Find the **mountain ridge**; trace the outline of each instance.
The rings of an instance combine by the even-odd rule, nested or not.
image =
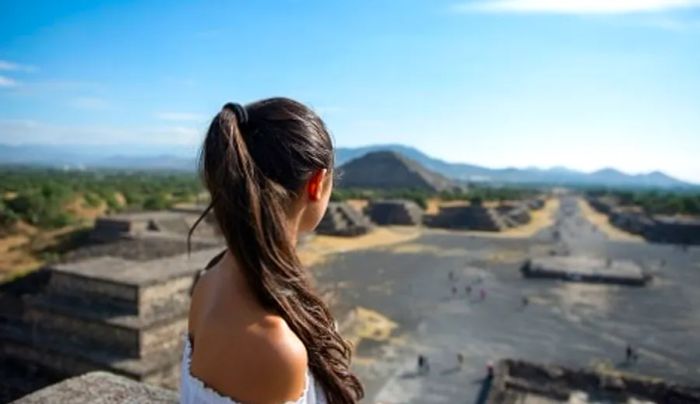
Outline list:
[[[401,153],[423,165],[427,168],[457,180],[471,182],[483,182],[566,185],[590,185],[633,187],[679,188],[695,188],[699,185],[677,179],[659,170],[655,170],[648,173],[629,174],[611,167],[605,167],[589,173],[560,166],[548,168],[531,167],[525,168],[508,167],[502,168],[491,168],[465,163],[452,163],[432,157],[413,147],[396,144],[387,144],[347,148],[341,147],[336,150],[336,163],[340,165],[357,155],[379,150],[389,150]]]
[[[460,182],[478,182],[571,185],[590,185],[633,187],[679,188],[698,188],[700,185],[680,180],[657,169],[648,173],[629,174],[611,167],[605,167],[592,172],[584,172],[561,166],[546,168],[534,167],[520,168],[514,167],[490,168],[468,163],[450,162],[433,157],[413,147],[399,144],[382,144],[357,147],[336,147],[336,166],[340,166],[353,159],[374,151],[392,151],[397,152],[433,171]],[[148,147],[129,145],[118,146],[84,145],[14,145],[0,144],[0,165],[29,165],[58,168],[106,168],[131,170],[146,169],[190,171],[196,167],[196,148],[192,146],[154,146]]]

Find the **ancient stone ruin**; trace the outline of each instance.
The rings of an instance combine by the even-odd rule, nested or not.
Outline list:
[[[107,256],[78,262],[54,265],[47,268],[49,283],[38,293],[25,296],[22,315],[4,324],[0,331],[1,348],[0,356],[31,366],[59,379],[96,370],[105,370],[149,383],[173,388],[177,387],[180,349],[186,329],[189,294],[194,275],[221,249],[197,251],[190,256],[182,255],[142,262]]]
[[[380,225],[419,225],[422,223],[423,211],[415,202],[407,200],[383,200],[370,202],[366,208],[366,213],[373,222]]]
[[[632,286],[644,286],[652,280],[651,276],[647,274],[634,262],[622,260],[603,259],[581,256],[552,256],[531,259],[524,262],[521,268],[522,275],[528,278],[548,278],[582,282],[616,284]]]
[[[516,227],[530,222],[531,218],[529,205],[525,202],[506,202],[508,203],[503,203],[496,207],[496,209],[507,227]]]
[[[498,232],[506,229],[520,226],[529,223],[531,219],[530,211],[541,209],[544,205],[544,198],[539,197],[520,201],[504,201],[497,205],[487,205],[480,203],[451,203],[441,206],[438,214],[425,217],[424,224],[433,227]]]
[[[158,236],[163,237],[174,236],[178,238],[187,233],[199,216],[198,212],[163,211],[128,213],[122,213],[100,217],[96,221],[93,229],[90,233],[90,240],[97,242],[111,242],[126,239],[141,238],[149,236]],[[197,231],[197,237],[214,238],[215,233],[211,215],[206,218],[208,225],[198,226]]]
[[[83,404],[107,404],[127,402],[132,403],[167,404],[176,404],[179,400],[177,393],[173,391],[134,381],[130,379],[106,372],[97,371],[75,377],[37,391],[14,402],[14,404],[37,404],[60,403]]]
[[[700,402],[700,389],[666,382],[661,380],[613,371],[575,370],[553,365],[544,365],[525,361],[506,359],[497,363],[494,369],[493,377],[487,377],[483,383],[484,398],[482,402],[490,404],[541,403],[696,403]]]
[[[652,242],[691,245],[700,244],[700,218],[694,217],[655,215],[651,216],[646,214],[643,210],[637,207],[619,206],[616,201],[610,198],[602,197],[600,198],[587,198],[590,205],[598,211],[607,215],[611,224],[627,232],[639,235]]]
[[[339,168],[343,176],[338,186],[350,188],[385,189],[411,189],[435,192],[454,188],[455,184],[449,179],[424,167],[418,163],[396,152],[384,151],[370,153],[348,162]]]
[[[139,380],[172,388],[177,385],[177,370],[183,333],[185,329],[190,287],[195,273],[223,248],[223,241],[216,237],[210,222],[204,222],[191,241],[192,255],[187,254],[186,232],[198,216],[195,212],[184,213],[167,211],[111,216],[99,220],[85,242],[63,256],[61,261],[0,286],[0,402],[8,401],[65,378],[95,370],[105,370]]]
[[[437,215],[425,219],[425,224],[432,227],[488,231],[492,231],[496,232],[501,231],[509,227],[509,223],[505,221],[496,209],[479,205],[462,205],[443,206]]]
[[[355,236],[367,233],[373,226],[367,218],[348,204],[343,202],[331,202],[316,230],[318,234],[341,236]]]

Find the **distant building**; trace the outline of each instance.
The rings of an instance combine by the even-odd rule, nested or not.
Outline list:
[[[419,225],[422,223],[423,211],[415,202],[407,200],[383,200],[379,201],[373,201],[366,207],[366,211],[371,220],[375,223],[381,225]]]
[[[342,174],[339,186],[348,188],[389,189],[415,189],[436,192],[452,189],[457,185],[451,180],[435,172],[428,170],[420,164],[396,152],[382,151],[370,153],[348,162],[339,168]]]

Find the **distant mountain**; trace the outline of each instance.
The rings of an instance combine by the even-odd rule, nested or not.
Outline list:
[[[82,145],[0,145],[0,165],[26,165],[57,168],[85,169],[98,168],[148,170],[193,170],[195,166],[195,149],[186,146],[150,147],[127,145],[122,146]]]
[[[341,179],[338,186],[346,187],[389,189],[423,189],[431,191],[440,191],[454,187],[455,183],[442,175],[427,169],[415,161],[395,151],[374,151],[350,160],[341,166]]]
[[[337,148],[336,153],[336,164],[341,165],[347,161],[370,152],[379,151],[393,151],[404,155],[428,168],[443,175],[457,180],[473,182],[514,183],[537,184],[568,185],[589,185],[631,187],[687,188],[699,186],[679,180],[659,171],[643,174],[627,174],[612,168],[606,168],[591,173],[587,173],[562,167],[553,167],[549,169],[533,168],[490,168],[464,163],[452,163],[429,156],[417,149],[403,145],[389,144],[351,148]]]
[[[398,153],[432,171],[461,182],[521,183],[530,184],[575,185],[594,185],[626,187],[691,188],[699,185],[684,182],[659,171],[643,174],[627,174],[613,168],[606,168],[590,173],[573,170],[563,167],[544,169],[534,167],[522,168],[489,168],[471,164],[448,162],[429,156],[417,149],[400,144],[389,144],[351,148],[336,148],[336,165],[340,165],[371,152],[382,151],[390,151]],[[178,170],[191,171],[195,169],[197,152],[196,147],[174,145],[170,146],[156,145],[148,147],[139,145],[106,146],[100,145],[0,145],[0,165],[28,165],[61,168],[103,168],[133,170]]]

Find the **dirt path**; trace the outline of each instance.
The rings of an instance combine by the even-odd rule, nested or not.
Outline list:
[[[581,198],[578,201],[579,207],[583,216],[590,222],[596,226],[600,231],[607,235],[609,239],[617,241],[644,241],[644,239],[640,236],[626,232],[612,225],[609,221],[608,216],[593,209],[588,202]]]
[[[337,253],[385,246],[399,243],[415,239],[420,235],[421,228],[413,226],[389,226],[387,227],[375,227],[370,233],[356,237],[342,237],[334,236],[316,235],[307,243],[300,248],[298,254],[303,264],[309,267],[323,262],[333,254]]]

